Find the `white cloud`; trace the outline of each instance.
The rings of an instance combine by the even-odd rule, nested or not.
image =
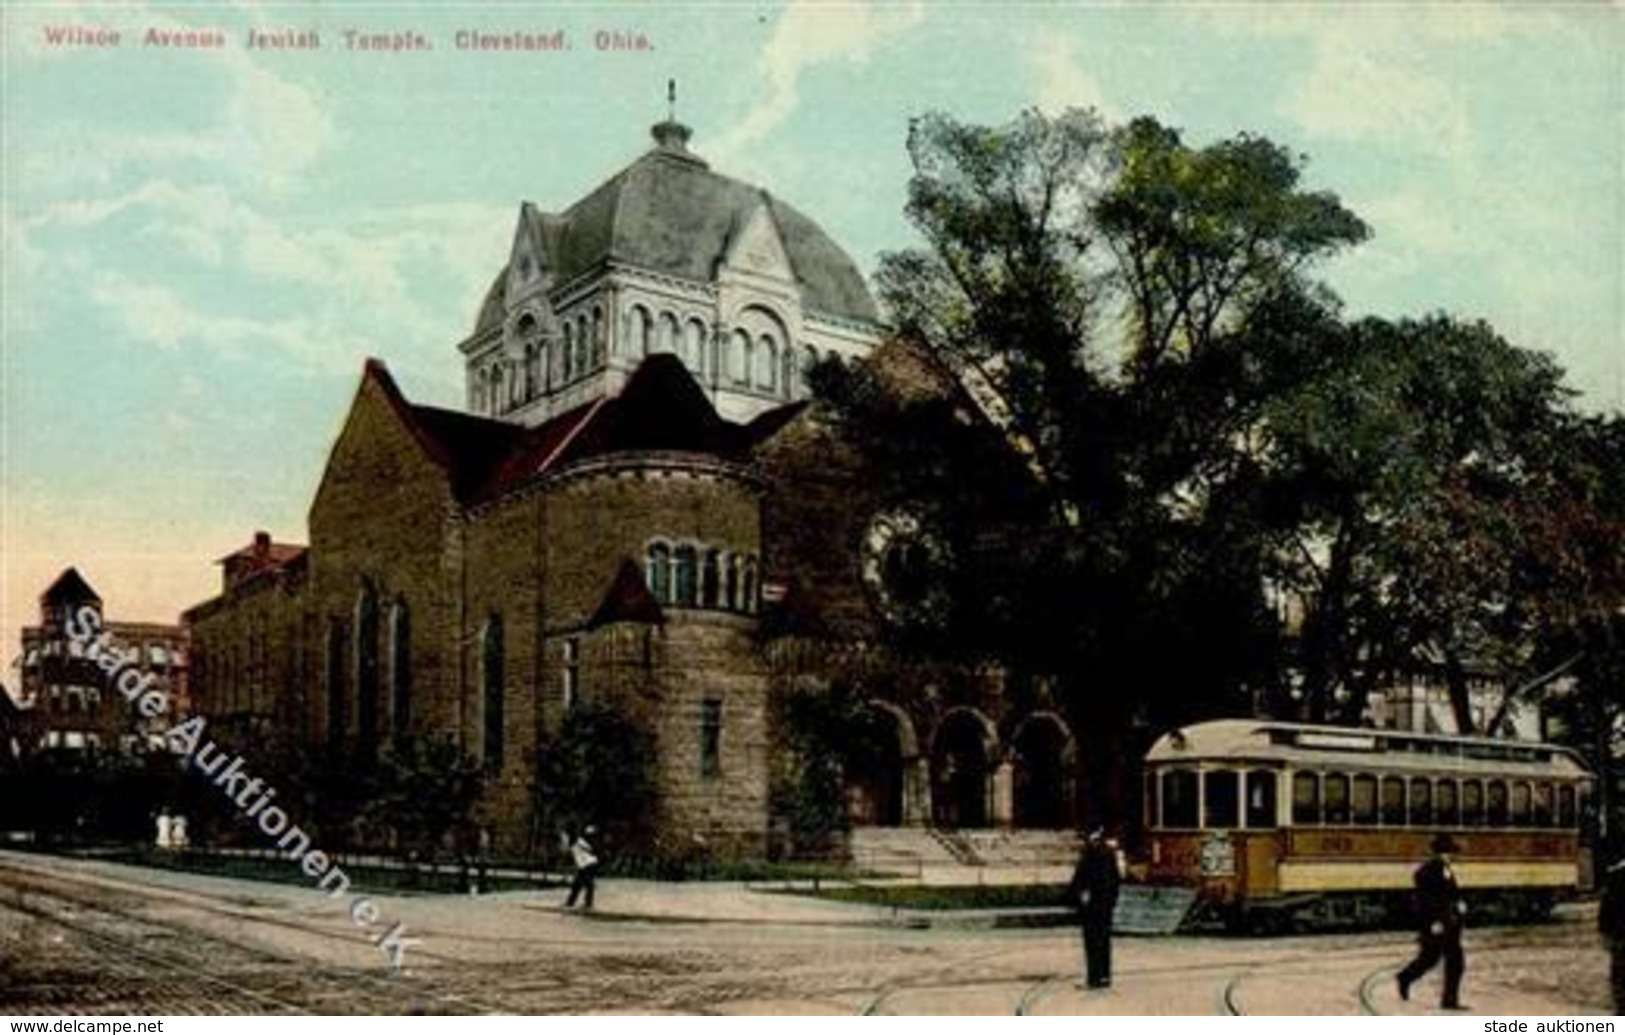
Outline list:
[[[764,97],[738,122],[721,133],[709,150],[724,161],[768,134],[794,112],[800,103],[800,79],[807,70],[835,60],[859,64],[866,62],[877,49],[918,24],[924,16],[924,0],[896,4],[862,3],[823,4],[812,0],[793,0],[780,15],[773,34],[757,58],[758,74],[765,80]]]
[[[1031,35],[1024,47],[1028,66],[1036,81],[1037,104],[1042,110],[1054,114],[1072,107],[1092,107],[1110,122],[1122,118],[1122,110],[1106,98],[1105,92],[1094,75],[1086,69],[1079,56],[1077,43],[1058,34]]]

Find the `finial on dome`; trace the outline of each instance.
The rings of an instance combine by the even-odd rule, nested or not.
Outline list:
[[[670,151],[686,152],[686,145],[692,134],[690,128],[678,122],[675,114],[677,87],[675,79],[668,79],[667,89],[668,109],[668,119],[651,127],[651,133],[659,148]]]

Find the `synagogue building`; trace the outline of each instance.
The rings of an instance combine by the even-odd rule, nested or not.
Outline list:
[[[773,790],[791,765],[777,700],[841,687],[864,702],[878,736],[844,762],[845,805],[857,827],[1070,828],[1076,819],[1074,735],[1042,693],[1013,693],[1004,672],[906,655],[889,647],[888,618],[901,603],[888,585],[887,552],[906,549],[912,525],[894,501],[875,500],[859,461],[809,402],[804,373],[813,361],[877,362],[893,351],[858,267],[809,217],[767,191],[718,174],[688,147],[689,130],[670,120],[653,127],[654,146],[581,200],[556,212],[521,204],[509,252],[457,350],[468,382],[462,411],[407,400],[382,362],[367,360],[308,514],[308,544],[281,543],[264,534],[224,560],[220,595],[189,610],[194,694],[216,732],[263,744],[287,741],[365,764],[407,736],[452,742],[486,773],[478,816],[497,855],[523,855],[557,832],[539,829],[540,762],[570,712],[587,701],[628,715],[652,735],[658,807],[653,839],[698,838],[720,855],[768,853],[780,825]]]

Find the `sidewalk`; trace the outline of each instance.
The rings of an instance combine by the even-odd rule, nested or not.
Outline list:
[[[593,911],[565,910],[566,890],[511,893],[523,908],[552,913],[567,913],[602,922],[633,921],[901,928],[989,929],[996,927],[1058,926],[1073,923],[1071,913],[1061,907],[970,910],[927,910],[834,901],[793,892],[812,888],[811,881],[759,883],[729,882],[661,882],[631,879],[600,878]]]

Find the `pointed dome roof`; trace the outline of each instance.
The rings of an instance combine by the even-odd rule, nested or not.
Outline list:
[[[538,242],[557,283],[563,283],[612,261],[700,283],[711,282],[733,236],[758,206],[765,206],[776,225],[807,312],[837,319],[868,323],[878,322],[878,314],[864,279],[849,256],[813,220],[767,191],[717,173],[686,148],[687,128],[669,121],[652,128],[657,145],[559,215],[541,214],[534,224],[543,239]],[[499,323],[504,315],[505,268],[497,277],[480,308],[475,334]]]

